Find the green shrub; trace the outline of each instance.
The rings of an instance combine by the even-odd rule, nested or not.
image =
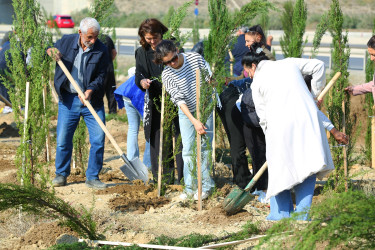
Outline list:
[[[286,219],[279,222],[267,231],[267,237],[261,241],[259,247],[266,245],[268,249],[317,249],[324,245],[326,249],[338,248],[341,249],[374,249],[375,245],[375,198],[373,194],[367,195],[362,191],[350,191],[342,193],[336,193],[330,192],[323,195],[321,202],[311,207],[310,214],[312,221],[305,224],[301,224],[292,219]],[[290,232],[293,234],[285,240],[285,235],[274,236],[282,232]]]

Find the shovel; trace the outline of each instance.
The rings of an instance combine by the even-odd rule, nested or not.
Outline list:
[[[222,204],[224,210],[229,214],[234,214],[241,210],[254,196],[249,193],[251,189],[256,183],[267,168],[268,165],[266,161],[261,168],[253,178],[244,189],[238,188],[240,187],[235,187],[228,195],[224,200]]]
[[[89,101],[85,100],[85,96],[79,86],[75,81],[61,60],[58,60],[57,62],[67,77],[82,99],[84,103],[107,136],[117,151],[121,158],[125,163],[125,165],[121,166],[120,169],[128,178],[130,181],[140,179],[145,183],[148,181],[148,170],[146,166],[142,163],[138,157],[134,159],[129,161],[128,159],[116,142],[106,127],[93,108]]]

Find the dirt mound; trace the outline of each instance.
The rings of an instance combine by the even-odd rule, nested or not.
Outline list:
[[[40,247],[50,246],[55,245],[55,241],[57,237],[64,233],[76,236],[78,237],[78,234],[71,230],[70,228],[61,226],[56,222],[52,222],[50,223],[45,223],[34,226],[30,228],[26,234],[22,237],[21,236],[20,244],[23,245],[30,245],[37,244],[39,248]]]
[[[114,210],[119,211],[129,211],[139,213],[143,213],[148,210],[152,207],[154,208],[161,207],[166,204],[169,203],[169,199],[162,197],[157,197],[157,191],[153,185],[144,185],[143,182],[138,180],[133,182],[133,185],[119,185],[102,190],[98,191],[97,194],[117,194],[118,197],[109,200],[109,207]]]
[[[20,136],[18,132],[18,129],[10,125],[5,122],[3,122],[0,126],[0,138],[18,137]]]
[[[221,205],[217,205],[217,206],[207,211],[203,214],[196,217],[195,221],[200,222],[218,225],[226,225],[241,221],[245,221],[249,220],[252,215],[248,212],[245,210],[243,210],[233,215],[227,215],[227,213],[223,209]]]

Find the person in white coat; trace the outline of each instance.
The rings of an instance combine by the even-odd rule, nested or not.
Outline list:
[[[293,212],[301,213],[298,219],[303,220],[308,220],[308,211],[311,205],[314,190],[316,181],[316,177],[321,178],[334,169],[333,163],[326,135],[317,106],[314,100],[325,86],[325,72],[324,63],[316,59],[289,58],[277,61],[269,61],[262,49],[258,49],[246,54],[243,60],[244,68],[253,80],[251,88],[256,111],[259,117],[261,126],[265,134],[266,140],[266,155],[269,172],[269,180],[266,198],[271,198],[270,202],[271,210],[267,220],[279,220],[283,218],[290,217]],[[306,85],[303,75],[312,75],[311,94]],[[290,189],[294,189],[296,197],[296,208],[294,209]]]

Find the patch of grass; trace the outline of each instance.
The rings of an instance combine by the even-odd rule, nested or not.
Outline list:
[[[319,244],[325,245],[327,249],[337,248],[352,249],[375,249],[375,209],[375,199],[374,195],[367,195],[363,190],[355,191],[349,190],[348,192],[340,193],[328,192],[323,195],[321,203],[312,206],[310,211],[311,221],[304,224],[297,223],[293,218],[283,220],[274,225],[267,233],[267,237],[261,241],[260,247],[265,243],[268,248],[277,249],[283,248],[298,249],[314,249],[319,248]],[[292,230],[293,234],[288,239],[286,244],[285,236],[274,236],[276,234]]]
[[[128,123],[128,119],[126,115],[114,114],[106,114],[105,117],[106,122],[108,122],[112,120],[120,121],[121,122]]]

